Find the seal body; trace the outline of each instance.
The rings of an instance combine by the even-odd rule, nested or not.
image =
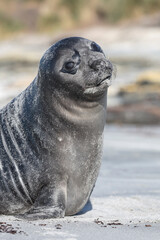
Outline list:
[[[42,218],[61,217],[78,213],[85,205],[89,198],[96,181],[100,167],[102,150],[102,139],[103,131],[106,119],[106,101],[107,91],[112,73],[112,65],[106,58],[100,47],[96,43],[82,38],[74,37],[61,40],[49,48],[41,59],[37,76],[28,88],[25,90],[0,111],[0,214],[24,214],[25,217],[32,218]]]

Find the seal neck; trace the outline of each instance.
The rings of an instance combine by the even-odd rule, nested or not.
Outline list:
[[[99,118],[103,118],[105,122],[106,118],[106,94],[103,95],[101,99],[97,100],[91,100],[93,101],[87,100],[83,100],[79,98],[75,98],[68,93],[68,94],[56,89],[41,88],[40,99],[39,104],[40,104],[39,108],[41,109],[42,122],[43,120],[45,123],[47,118],[52,126],[53,122],[53,121],[57,121],[58,125],[63,127],[67,124],[74,125],[80,126],[88,124],[91,122],[97,122]]]

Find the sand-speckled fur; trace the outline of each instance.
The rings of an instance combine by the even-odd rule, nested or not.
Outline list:
[[[91,48],[92,41],[81,38],[69,38],[61,41],[49,48],[41,59],[38,74],[30,86],[0,111],[0,214],[24,214],[25,217],[32,218],[38,218],[61,217],[65,215],[72,215],[80,211],[84,206],[88,200],[97,178],[101,161],[102,149],[103,131],[106,119],[106,99],[109,82],[108,74],[111,74],[111,63],[108,62],[98,45]],[[76,63],[76,71],[72,68],[72,73],[65,69],[65,63],[71,59]]]

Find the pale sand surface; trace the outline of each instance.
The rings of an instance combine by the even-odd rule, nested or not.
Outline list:
[[[22,239],[35,240],[41,239],[50,240],[64,239],[69,240],[91,240],[103,239],[110,240],[133,240],[137,239],[149,240],[151,239],[156,240],[160,240],[160,150],[160,127],[148,127],[120,126],[111,125],[106,127],[104,138],[104,147],[103,162],[97,183],[91,198],[92,206],[92,211],[88,205],[89,211],[77,216],[66,217],[63,219],[56,219],[33,221],[28,221],[17,219],[11,216],[0,216],[0,226],[8,224],[12,224],[12,229],[18,232],[14,234],[8,233],[0,233],[0,240],[7,240],[14,239],[18,240]],[[2,224],[3,221],[7,223]]]

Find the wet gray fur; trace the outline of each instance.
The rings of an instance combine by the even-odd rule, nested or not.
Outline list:
[[[25,90],[0,111],[0,214],[23,214],[28,218],[47,218],[64,217],[64,215],[72,215],[77,213],[86,205],[96,181],[101,163],[102,147],[102,138],[104,127],[106,120],[106,103],[107,89],[109,85],[112,72],[112,65],[106,58],[100,47],[95,43],[86,39],[75,37],[61,40],[49,48],[41,59],[37,76],[27,89]]]

